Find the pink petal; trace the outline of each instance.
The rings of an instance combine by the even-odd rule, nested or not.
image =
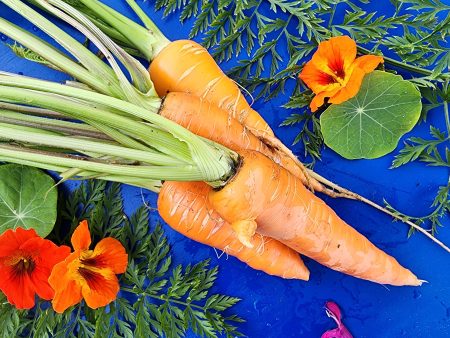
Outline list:
[[[341,319],[342,317],[341,312],[337,304],[333,302],[329,301],[325,304],[325,306],[326,312],[328,316],[334,319],[338,325],[339,326],[342,324]]]
[[[338,326],[336,329],[330,330],[324,333],[321,337],[322,338],[353,338],[353,337],[346,327],[343,324],[341,318],[342,320],[342,315],[340,310],[337,304],[333,302],[327,302],[325,306],[327,315],[334,319]]]

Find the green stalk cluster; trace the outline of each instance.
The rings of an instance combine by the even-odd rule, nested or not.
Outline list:
[[[66,50],[67,54],[3,18],[0,18],[0,30],[30,50],[50,65],[73,76],[77,80],[66,85],[9,74],[0,74],[0,160],[18,163],[58,171],[65,180],[76,176],[81,178],[94,177],[137,185],[157,191],[161,180],[196,180],[206,181],[214,187],[222,186],[234,172],[237,154],[221,146],[197,136],[175,123],[159,115],[162,103],[153,90],[153,85],[145,68],[101,31],[84,15],[61,0],[32,0],[34,4],[50,12],[75,27],[94,43],[107,59],[109,66],[97,55],[20,0],[0,0],[47,33]],[[118,62],[125,66],[131,78],[130,82]]]
[[[74,168],[89,172],[83,176],[106,175],[129,177],[131,181],[137,179],[142,181],[173,180],[204,180],[212,182],[226,181],[234,166],[234,158],[232,153],[199,138],[180,126],[155,113],[150,113],[145,109],[124,101],[83,89],[75,88],[41,80],[0,75],[0,101],[19,105],[31,102],[34,107],[53,110],[67,117],[82,121],[86,124],[65,121],[51,120],[46,117],[39,117],[7,110],[0,110],[0,132],[4,141],[0,148],[0,157],[16,163],[28,164],[49,169],[64,171]],[[139,143],[141,147],[124,146],[96,128],[89,121],[94,121],[134,142]],[[57,144],[58,152],[45,150],[53,147]],[[110,110],[119,110],[122,114],[116,114]]]

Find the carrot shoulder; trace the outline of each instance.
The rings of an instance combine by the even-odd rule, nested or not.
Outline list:
[[[307,178],[304,167],[282,152],[279,152],[268,146],[235,119],[229,116],[227,112],[210,102],[187,93],[179,92],[170,92],[166,97],[159,113],[163,116],[179,124],[197,135],[207,138],[223,145],[235,151],[246,149],[259,151],[288,170],[294,175],[300,178],[305,185],[312,187],[314,191],[322,191],[323,187],[320,183],[311,178]]]
[[[163,185],[158,198],[158,209],[161,216],[174,230],[196,241],[216,248],[243,261],[253,268],[267,273],[285,278],[308,280],[309,272],[296,252],[278,241],[266,237],[262,235],[256,236],[252,239],[253,248],[245,247],[239,240],[229,224],[222,219],[207,203],[207,197],[211,189],[208,185],[202,182],[171,182],[167,181]]]
[[[194,41],[188,40],[178,40],[168,44],[151,62],[149,70],[157,92],[160,97],[164,96],[169,92],[185,92],[193,94],[209,101],[231,113],[232,116],[251,129],[257,130],[263,135],[270,137],[274,135],[272,129],[258,113],[250,107],[237,84],[226,75],[223,72],[206,49]]]
[[[234,178],[222,189],[218,191],[210,191],[209,198],[212,207],[226,220],[230,223],[239,222],[257,223],[257,232],[278,240],[299,252],[313,259],[326,266],[353,276],[384,284],[401,285],[420,285],[421,283],[412,272],[404,268],[393,258],[374,246],[368,239],[347,224],[337,216],[335,212],[320,199],[303,186],[300,180],[263,155],[256,152],[242,151],[242,164]]]

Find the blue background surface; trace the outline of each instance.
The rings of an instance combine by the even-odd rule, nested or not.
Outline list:
[[[393,223],[389,217],[363,204],[353,201],[323,197],[341,217],[356,228],[378,246],[396,258],[428,283],[420,287],[387,287],[354,278],[328,269],[306,258],[306,263],[311,272],[310,282],[282,280],[251,269],[234,258],[223,255],[219,258],[213,249],[194,242],[172,231],[169,227],[165,228],[173,248],[176,263],[195,262],[210,257],[213,265],[220,265],[219,279],[215,291],[237,296],[243,299],[233,310],[248,321],[239,328],[250,337],[319,337],[325,331],[334,327],[334,322],[325,315],[324,304],[327,300],[334,300],[339,304],[344,314],[344,322],[355,337],[437,337],[450,337],[450,262],[448,253],[421,235],[415,235],[407,240],[408,227],[400,222]],[[363,195],[381,204],[384,198],[404,212],[416,215],[429,214],[429,208],[439,185],[445,185],[449,175],[449,169],[427,167],[423,164],[410,164],[395,170],[388,169],[400,146],[393,153],[376,160],[347,161],[328,149],[323,152],[322,161],[317,163],[315,170],[322,175],[339,184]],[[0,70],[59,81],[66,80],[66,75],[18,58],[5,45],[0,45]],[[288,99],[286,94],[268,102],[258,101],[253,105],[267,120],[284,143],[290,146],[298,131],[297,127],[277,127],[291,112],[280,108]],[[171,40],[186,38],[190,29],[190,23],[181,26],[175,16],[162,20],[162,12],[154,13],[152,2],[139,2],[142,6],[167,36]],[[156,205],[156,195],[137,188],[124,186],[123,191],[126,197],[126,211],[130,212],[142,204],[143,200],[152,206]],[[428,125],[432,124],[444,130],[443,111],[438,109],[430,114],[428,123],[417,126],[408,136],[428,137]],[[5,6],[0,4],[0,15],[42,36],[46,36]],[[368,8],[387,14],[393,12],[390,2],[384,1],[371,1]],[[446,219],[447,226],[439,230],[438,238],[450,244],[450,221]],[[120,1],[104,1],[135,19],[130,10]],[[160,222],[157,213],[152,213],[151,222]],[[233,60],[222,67],[227,70],[233,64]],[[2,42],[12,42],[4,36],[0,36]],[[301,154],[300,146],[295,146],[294,152]]]

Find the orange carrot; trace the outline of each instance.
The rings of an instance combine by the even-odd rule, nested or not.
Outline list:
[[[306,182],[306,178],[301,170],[289,157],[281,155],[270,148],[233,118],[229,116],[227,112],[205,100],[186,93],[171,92],[166,97],[159,112],[163,116],[183,126],[197,134],[222,144],[234,150],[249,149],[257,150],[271,157],[275,162],[280,162]],[[232,238],[221,245],[235,247],[236,257],[242,260],[247,260],[249,254],[256,250],[248,249],[241,251],[243,246],[238,240],[237,236],[227,223],[225,235]],[[292,254],[288,248],[277,241],[270,239],[274,244],[269,248],[272,257],[278,255],[288,262],[292,261]],[[185,188],[191,190],[184,193],[188,195],[199,194],[205,191],[208,187],[200,183],[200,188],[190,183],[172,183],[171,188],[181,190]],[[188,234],[180,228],[180,224],[175,225],[174,220],[164,216],[164,210],[162,210],[161,216],[175,229],[193,239],[218,248],[217,242],[205,243],[201,238],[201,234],[192,232]],[[275,265],[278,270],[270,272],[263,266],[270,265],[270,261],[261,255],[261,259],[253,263],[247,262],[250,266],[268,273],[287,277],[286,272],[280,271],[279,266]],[[305,269],[301,270],[297,258],[296,260],[298,267],[292,271],[301,271],[301,275],[294,273],[295,278],[305,279]],[[206,206],[204,197],[202,206],[200,196],[196,202],[199,208],[212,211]],[[316,186],[317,190],[321,188],[320,184]],[[253,245],[259,248],[261,244]],[[168,202],[169,206],[174,204]]]
[[[253,268],[267,273],[289,279],[296,279],[309,280],[309,272],[296,252],[283,244],[277,241],[262,235],[256,236],[252,239],[253,248],[248,248],[241,243],[229,224],[222,219],[207,203],[207,197],[212,188],[202,182],[171,182],[167,181],[163,185],[158,198],[158,210],[161,216],[173,229],[191,239],[218,249],[246,263]]]
[[[259,131],[262,136],[274,137],[273,131],[263,118],[253,109],[249,105],[236,83],[224,74],[207,50],[196,42],[188,40],[178,40],[168,44],[165,48],[161,50],[151,62],[149,71],[157,93],[161,97],[170,92],[188,92],[207,100],[227,111],[244,125],[253,131]]]
[[[304,172],[309,182],[314,180],[306,174],[306,170],[303,165],[292,152],[274,134],[271,128],[258,112],[250,107],[237,84],[222,71],[213,58],[205,48],[194,41],[188,40],[178,40],[169,43],[153,57],[149,69],[151,79],[160,98],[170,92],[186,92],[195,95],[216,105],[229,113],[258,138],[283,156],[288,157]],[[313,190],[324,191],[323,186],[316,181],[313,185],[308,184]]]
[[[401,285],[420,285],[421,281],[410,271],[404,268],[392,257],[377,248],[366,238],[340,219],[330,207],[303,186],[300,180],[260,153],[249,151],[241,151],[242,163],[233,179],[221,190],[209,192],[209,200],[213,208],[236,229],[244,229],[244,233],[250,229],[256,229],[258,233],[274,238],[303,254],[330,268],[364,279],[384,284]]]
[[[297,165],[297,163],[288,156],[271,148],[249,131],[235,119],[229,116],[226,111],[207,101],[192,95],[184,93],[171,92],[166,97],[162,108],[159,113],[163,116],[181,125],[192,132],[200,136],[207,138],[223,145],[235,151],[246,149],[259,151],[288,170],[294,175],[300,178],[305,185],[310,186],[316,191],[323,191],[323,186],[315,180],[307,178],[303,167]]]

